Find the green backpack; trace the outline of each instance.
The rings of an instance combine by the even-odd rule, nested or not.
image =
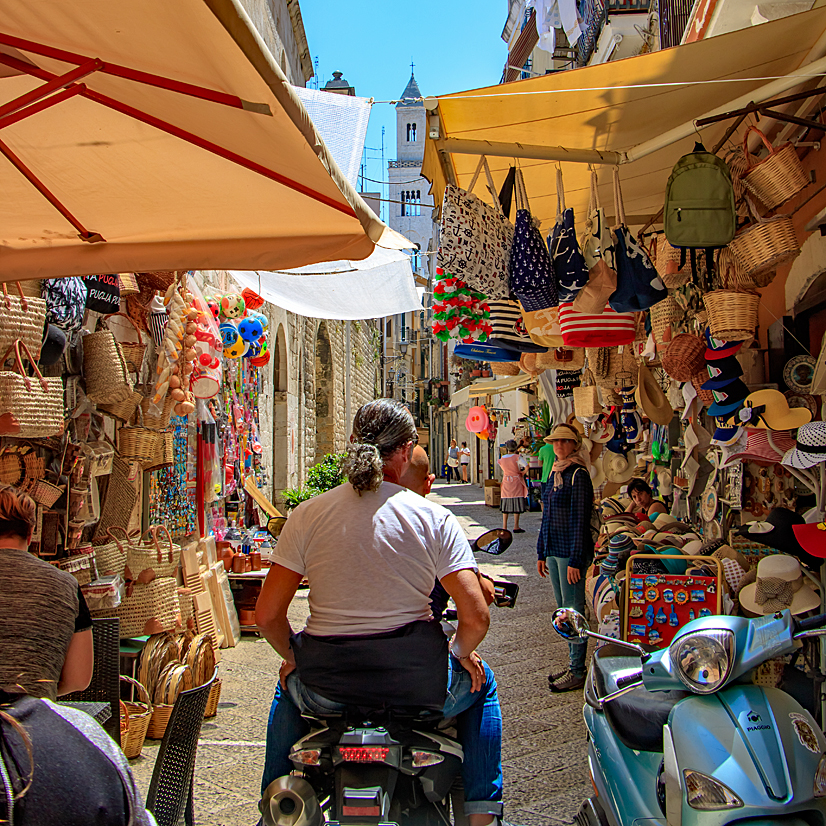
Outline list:
[[[685,155],[675,164],[666,187],[664,214],[664,229],[667,240],[675,247],[693,249],[712,249],[726,246],[734,237],[737,222],[732,181],[728,167],[722,159],[707,151],[701,143],[696,143],[693,152]]]

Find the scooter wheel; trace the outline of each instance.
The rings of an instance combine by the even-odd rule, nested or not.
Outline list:
[[[609,822],[598,798],[592,797],[584,801],[575,819],[574,823],[578,826],[610,826]]]

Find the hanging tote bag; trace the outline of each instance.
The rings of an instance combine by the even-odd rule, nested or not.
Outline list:
[[[667,298],[667,290],[646,252],[637,242],[627,228],[619,178],[619,170],[614,168],[614,186],[615,206],[620,224],[615,230],[616,242],[616,254],[617,288],[609,300],[610,307],[618,312],[628,312],[645,310]]]
[[[599,399],[599,392],[593,375],[590,369],[586,368],[583,373],[580,386],[573,389],[574,411],[576,416],[582,418],[588,418],[598,416],[602,411],[602,406]]]
[[[489,300],[490,314],[490,323],[493,331],[487,341],[492,345],[520,352],[545,352],[547,348],[533,342],[528,334],[524,324],[519,303],[509,299]]]
[[[565,347],[608,347],[629,344],[634,341],[635,321],[634,313],[618,313],[609,306],[600,314],[589,314],[581,313],[574,309],[572,301],[559,305],[559,320],[562,337]]]
[[[482,156],[467,191],[448,184],[443,198],[440,232],[440,246],[437,258],[437,266],[468,284],[471,289],[480,291],[490,298],[504,298],[509,294],[509,269],[511,249],[513,241],[513,227],[503,213],[486,158]],[[492,207],[471,193],[483,167],[493,200]]]
[[[613,237],[605,219],[604,212],[599,202],[596,171],[591,168],[591,190],[589,212],[585,238],[582,247],[583,256],[588,270],[588,282],[580,291],[573,302],[575,310],[588,314],[601,313],[605,308],[609,298],[616,291],[617,279],[615,268],[615,254]]]
[[[79,277],[66,277],[68,278],[49,279],[41,281],[41,294],[46,303],[47,313],[47,320],[64,331],[70,339],[81,330],[85,311],[87,292],[83,279]]]
[[[0,361],[0,436],[12,436],[20,438],[42,438],[62,433],[64,428],[64,392],[62,378],[56,377],[44,378],[26,344],[16,340],[7,350]],[[23,365],[23,353],[28,360],[35,375],[29,378]],[[12,353],[16,362],[11,370],[1,369]]]
[[[532,312],[554,307],[558,304],[556,285],[549,252],[544,240],[530,213],[525,184],[521,169],[517,169],[515,175],[515,185],[517,208],[515,230],[510,262],[510,292],[518,298],[522,307]]]
[[[557,167],[557,201],[558,213],[557,220],[549,240],[549,248],[557,286],[558,301],[563,302],[572,302],[588,280],[588,270],[576,239],[573,209],[566,208],[561,167]]]
[[[536,311],[527,311],[522,304],[522,322],[531,340],[536,344],[549,348],[557,348],[563,346],[563,341],[559,321],[559,308],[555,306]]]
[[[24,296],[21,284],[16,282],[19,297],[9,294],[7,284],[3,282],[3,295],[0,299],[0,352],[4,352],[18,340],[24,343],[33,357],[39,360],[44,333],[46,314],[46,304],[44,299]]]
[[[133,385],[129,372],[129,368],[120,345],[108,328],[83,336],[83,368],[87,398],[96,404],[113,404],[125,401],[133,395]]]

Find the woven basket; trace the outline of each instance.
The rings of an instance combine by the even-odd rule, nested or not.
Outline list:
[[[792,260],[799,254],[800,248],[791,218],[787,216],[778,216],[750,225],[739,231],[729,246],[743,267],[748,277],[756,281],[757,276],[774,270],[779,266]]]
[[[9,293],[7,283],[3,281],[0,299],[0,354],[17,340],[25,343],[35,360],[39,359],[47,311],[47,303],[39,297],[26,296],[20,283],[17,282],[17,295]]]
[[[585,369],[582,380],[581,386],[573,388],[574,410],[577,417],[585,418],[599,415],[602,411],[602,406],[599,401],[598,389],[593,375],[590,369]]]
[[[507,376],[517,376],[520,372],[520,367],[519,362],[491,362],[491,370],[494,375]]]
[[[95,545],[105,544],[110,541],[108,530],[116,526],[128,525],[137,500],[137,491],[135,485],[129,480],[130,465],[121,458],[116,455],[113,460],[112,472],[107,478],[105,496],[101,496],[101,516],[94,533],[92,541]]]
[[[121,725],[121,747],[127,759],[133,759],[140,756],[154,710],[147,691],[142,684],[128,676],[121,675],[120,680],[136,688],[141,701],[122,701],[121,706],[126,712],[126,725],[124,729],[122,718]]]
[[[670,295],[650,308],[652,329],[656,345],[668,344],[677,332],[677,326],[682,316],[680,309],[673,296]]]
[[[216,716],[222,687],[222,681],[218,678],[216,678],[211,687],[204,714],[204,718],[210,718]]]
[[[757,127],[751,126],[745,131],[743,139],[744,153],[749,169],[743,174],[742,179],[746,186],[768,209],[772,210],[804,189],[810,182],[803,168],[794,146],[789,142],[775,148]],[[756,162],[748,150],[748,138],[752,131],[758,135],[768,150],[768,156]]]
[[[140,293],[140,287],[134,273],[120,273],[119,276],[120,294],[122,298],[132,295],[136,295]]]
[[[164,525],[151,527],[138,541],[131,540],[127,546],[127,564],[133,578],[137,578],[141,572],[150,569],[154,571],[157,577],[175,577],[179,565],[181,554],[181,546],[173,543],[168,528]],[[159,540],[158,534],[162,530],[166,535],[166,542]]]
[[[709,375],[706,369],[697,372],[696,376],[692,377],[691,381],[695,389],[700,400],[705,407],[709,407],[714,401],[713,392],[708,389],[702,389],[702,385],[709,380]]]
[[[5,446],[0,452],[0,484],[18,486],[22,481],[26,474],[26,469],[23,457],[18,451]]]
[[[133,393],[133,385],[122,349],[110,330],[100,330],[83,337],[83,369],[87,396],[91,402],[111,405],[129,399]]]
[[[137,408],[144,396],[138,391],[133,391],[130,395],[122,401],[112,404],[99,404],[98,409],[102,412],[124,422],[130,421],[134,415]]]
[[[687,283],[691,277],[691,269],[690,258],[686,255],[686,262],[681,269],[680,264],[682,254],[680,250],[669,243],[664,235],[655,239],[651,257],[655,262],[656,269],[667,289],[675,289]]]
[[[125,319],[128,323],[133,328],[134,334],[137,338],[137,342],[120,342],[120,346],[127,364],[130,370],[139,374],[142,367],[146,349],[146,345],[142,339],[141,333],[135,321],[126,314],[121,312],[117,312],[104,316],[101,322],[104,322],[111,318],[116,317]]]
[[[126,546],[128,539],[125,529],[113,526],[107,530],[107,534],[111,541],[101,545],[96,546],[95,551],[98,571],[100,576],[109,575],[117,575],[124,576],[127,563],[127,553]],[[122,530],[125,538],[123,543],[111,531]]]
[[[756,286],[766,286],[774,278],[774,273],[769,274],[765,283],[757,284],[755,280],[747,274],[742,264],[729,247],[724,247],[717,252],[717,270],[720,276],[721,285],[723,289],[742,289],[751,290]]]
[[[101,609],[97,611],[92,611],[93,616],[106,617],[118,616],[120,623],[120,638],[129,638],[177,628],[178,622],[177,582],[174,577],[159,577],[147,584],[135,583],[132,588],[132,592],[126,596],[118,607]]]
[[[145,466],[145,470],[150,471],[156,470],[173,465],[175,461],[174,442],[174,433],[171,431],[164,431],[157,434],[157,439],[155,452],[151,461]]]
[[[729,290],[718,290],[704,295],[704,301],[709,317],[709,326],[714,337],[726,341],[741,341],[751,339],[756,329],[760,297],[757,293]]]
[[[41,298],[42,294],[41,279],[30,279],[20,282],[19,281],[20,291],[27,297]]]
[[[127,461],[135,461],[142,465],[149,465],[154,457],[159,435],[158,432],[141,426],[124,426],[118,430],[118,447],[121,457]]]
[[[151,400],[148,396],[142,400],[140,405],[143,418],[143,425],[149,429],[158,430],[166,430],[169,426],[171,419],[173,409],[176,403],[174,399],[168,394],[165,399],[162,411],[160,416],[151,413]]]
[[[155,290],[165,292],[175,279],[175,271],[151,271],[153,272],[135,273],[136,278],[139,284],[148,286]]]
[[[64,492],[65,486],[57,486],[43,479],[39,479],[29,493],[29,496],[45,508],[50,508],[57,502]]]
[[[163,739],[174,705],[160,704],[155,704],[153,709],[146,736],[152,739]]]
[[[699,336],[684,333],[675,337],[669,345],[662,357],[662,367],[671,378],[681,382],[688,381],[704,368],[706,344]]]

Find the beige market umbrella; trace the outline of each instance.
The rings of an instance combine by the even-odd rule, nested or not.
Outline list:
[[[0,163],[0,281],[105,272],[183,269],[282,269],[328,260],[365,258],[376,246],[402,247],[408,244],[376,217],[341,174],[287,80],[237,0],[72,0],[40,0],[26,4],[8,1],[0,4],[0,152],[6,159]]]

